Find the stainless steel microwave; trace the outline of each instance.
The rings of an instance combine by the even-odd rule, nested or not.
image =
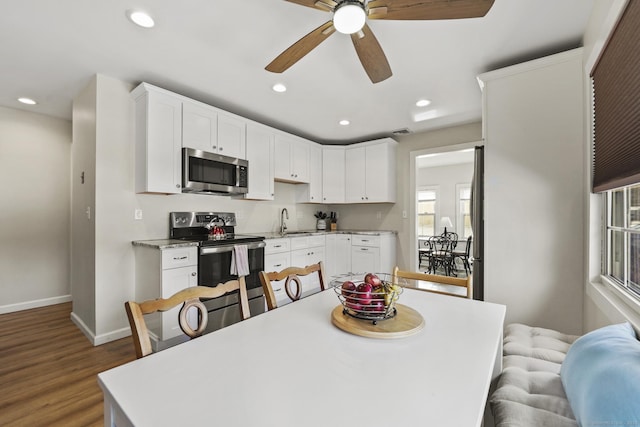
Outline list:
[[[183,147],[182,180],[182,192],[187,193],[240,194],[248,193],[248,161],[240,159]]]

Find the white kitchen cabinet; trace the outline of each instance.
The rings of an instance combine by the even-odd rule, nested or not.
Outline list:
[[[161,297],[166,298],[185,288],[197,286],[197,266],[198,248],[194,246],[161,249],[144,246],[135,246],[136,284],[135,301],[142,301]],[[162,342],[170,342],[175,338],[187,339],[180,328],[178,320],[179,306],[168,311],[155,313],[148,315],[146,323],[151,335],[154,348],[162,348]],[[193,311],[188,314],[188,321],[195,326],[197,320]]]
[[[284,238],[282,239],[267,239],[265,249],[265,261],[264,272],[278,272],[292,265],[291,263],[290,238]],[[271,284],[273,289],[277,304],[279,307],[291,302],[284,289],[284,280],[280,281],[272,281]]]
[[[395,243],[395,234],[390,233],[375,235],[371,234],[356,234],[352,235],[351,244],[351,270],[355,273],[365,273],[369,272],[378,273],[391,273],[396,264]]]
[[[291,262],[292,266],[303,267],[320,262],[325,262],[325,235],[313,235],[309,236],[291,238]],[[302,298],[320,291],[320,285],[317,273],[309,276],[301,277],[302,289]]]
[[[185,147],[242,159],[246,159],[246,134],[245,121],[238,117],[225,113],[218,109],[195,101],[183,100],[182,121],[182,146]]]
[[[249,181],[248,192],[244,196],[245,199],[263,200],[274,200],[274,133],[272,129],[258,124],[248,123],[246,131],[246,158],[249,162]]]
[[[388,202],[395,203],[396,195],[396,142],[389,138],[348,146],[345,151],[345,203],[375,203]]]
[[[341,234],[326,234],[326,240],[325,273],[329,281],[333,280],[336,276],[347,274],[352,271],[351,251],[352,247],[351,242],[352,237],[351,234]]]
[[[207,152],[217,152],[218,116],[218,110],[212,107],[198,102],[183,101],[182,110],[182,146],[185,148],[190,148]]]
[[[167,91],[142,83],[131,94],[135,102],[135,192],[140,193],[161,193],[166,194],[181,193],[181,158],[182,102],[180,98]]]
[[[217,137],[217,150],[218,154],[242,159],[246,159],[246,121],[240,117],[225,113],[219,112],[218,116]]]
[[[309,183],[306,185],[301,185],[297,186],[297,190],[296,199],[298,203],[323,203],[323,172],[322,167],[323,163],[322,156],[322,147],[318,144],[310,143],[308,144],[309,154]]]
[[[281,133],[276,133],[274,146],[275,158],[275,179],[285,182],[300,183],[309,183],[309,144],[306,140],[294,136]]]
[[[323,203],[345,203],[345,147],[322,147],[322,189]]]

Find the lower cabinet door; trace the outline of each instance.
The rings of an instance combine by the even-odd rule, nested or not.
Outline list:
[[[197,266],[184,267],[164,270],[162,272],[162,297],[167,298],[179,291],[183,289],[197,285]],[[163,341],[183,334],[178,321],[180,305],[171,310],[161,313],[162,323],[159,339]],[[194,327],[197,323],[197,312],[193,309],[188,316],[189,323]]]
[[[353,246],[351,254],[352,272],[357,273],[379,272],[380,266],[380,251],[378,247]]]

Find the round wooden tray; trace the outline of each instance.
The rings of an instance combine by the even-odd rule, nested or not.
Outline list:
[[[336,306],[331,314],[332,323],[340,329],[353,334],[366,337],[388,339],[401,338],[413,335],[422,330],[425,324],[424,320],[421,314],[409,307],[401,304],[396,304],[397,314],[393,318],[380,321],[375,325],[369,320],[358,319],[347,314],[343,313],[343,305]]]

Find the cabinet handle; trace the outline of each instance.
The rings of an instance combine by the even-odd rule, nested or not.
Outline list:
[[[196,272],[192,272],[191,275],[195,277],[197,274]]]
[[[219,151],[223,151],[223,147],[219,147]]]
[[[366,248],[361,248],[361,251],[368,251],[368,249]]]
[[[326,197],[324,197],[323,200],[326,200]]]
[[[180,189],[178,188],[180,188],[180,184],[176,184],[176,188]]]
[[[275,264],[274,267],[280,267],[283,265],[281,264]]]
[[[360,240],[363,242],[369,242],[369,240],[365,239]]]
[[[369,199],[368,196],[365,196],[365,199],[368,200]]]
[[[282,247],[282,245],[274,245],[274,248],[278,248]]]
[[[212,146],[212,149],[215,150],[217,149],[217,146],[213,145],[215,146]]]
[[[282,288],[278,288],[273,290],[275,291],[273,292],[278,292],[282,290]]]
[[[364,200],[366,198],[362,197],[361,196],[361,200]]]
[[[173,257],[174,260],[182,260],[187,259],[187,256],[184,256],[180,257]]]

